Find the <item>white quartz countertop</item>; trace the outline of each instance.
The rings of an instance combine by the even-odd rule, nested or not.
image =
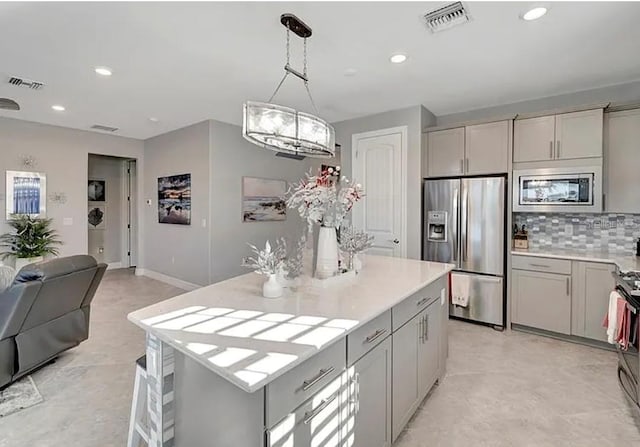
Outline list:
[[[531,248],[527,249],[514,249],[511,253],[515,255],[519,255],[551,258],[575,260],[580,261],[608,263],[617,265],[620,271],[624,272],[635,271],[640,272],[640,258],[632,254],[623,254],[602,250],[580,251],[563,248]]]
[[[249,393],[256,391],[304,361],[449,272],[455,267],[450,264],[437,263],[377,256],[363,256],[363,271],[354,278],[325,288],[313,286],[309,279],[303,279],[303,284],[294,289],[286,289],[283,298],[265,300],[260,293],[264,277],[251,273],[198,289],[139,310],[127,315],[130,321]]]

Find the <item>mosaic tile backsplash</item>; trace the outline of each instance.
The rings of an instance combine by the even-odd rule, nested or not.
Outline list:
[[[621,254],[635,254],[635,242],[640,236],[640,214],[571,214],[549,213],[514,213],[512,221],[520,227],[524,224],[529,232],[529,243],[530,247],[543,249],[548,248],[562,248],[580,251],[605,251]]]

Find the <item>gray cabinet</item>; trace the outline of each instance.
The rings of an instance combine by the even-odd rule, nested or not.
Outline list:
[[[514,163],[599,157],[603,157],[603,109],[598,109],[517,120],[514,124]]]
[[[391,447],[391,364],[392,360],[391,351],[391,337],[388,338],[354,364],[354,372],[357,391],[356,408],[352,410],[355,420],[353,444],[347,444],[357,447]]]
[[[464,127],[431,132],[426,134],[427,146],[427,176],[432,177],[439,177],[461,175],[464,173],[464,159],[465,137],[465,131]]]
[[[511,121],[501,121],[497,122],[467,126],[465,129],[465,175],[475,175],[499,173],[503,173],[508,171],[508,156],[510,144],[510,125]]]
[[[518,324],[546,330],[563,334],[570,334],[571,330],[571,276],[562,274],[512,269],[512,322]]]
[[[403,326],[393,333],[392,339],[393,351],[392,374],[393,397],[392,408],[392,439],[395,441],[437,379],[439,370],[440,335],[442,324],[440,299],[437,299]]]
[[[605,114],[604,139],[604,147],[605,155],[604,159],[605,171],[604,180],[605,184],[604,189],[606,197],[604,207],[606,212],[633,213],[640,213],[640,198],[638,194],[640,187],[640,176],[637,169],[640,165],[640,109],[615,112]]]
[[[572,306],[572,335],[603,341],[607,341],[606,330],[601,324],[608,309],[609,295],[616,285],[612,276],[615,266],[611,264],[584,262],[574,262],[573,275],[575,285]]]

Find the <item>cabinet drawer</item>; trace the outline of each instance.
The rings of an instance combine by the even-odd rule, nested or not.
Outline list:
[[[391,334],[391,311],[389,310],[368,323],[351,333],[347,338],[347,365],[351,365],[368,352],[380,343]]]
[[[535,271],[557,273],[571,275],[571,261],[569,260],[550,258],[514,255],[512,258],[512,268],[515,269]]]
[[[413,317],[436,300],[440,298],[442,289],[446,290],[448,274],[422,289],[392,308],[392,330],[395,331],[407,322]]]
[[[346,339],[344,338],[320,352],[266,386],[265,396],[266,414],[266,426],[271,427],[309,398],[315,395],[342,373],[346,366]]]

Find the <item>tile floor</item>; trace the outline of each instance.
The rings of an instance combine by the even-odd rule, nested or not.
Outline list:
[[[557,447],[622,446],[640,445],[640,423],[635,419],[618,386],[616,378],[616,359],[614,353],[515,332],[506,334],[470,324],[452,321],[450,325],[450,354],[446,379],[430,395],[394,447],[477,446]],[[0,420],[0,447],[124,447],[126,441],[135,359],[144,352],[144,334],[125,319],[128,312],[181,293],[179,289],[122,271],[108,272],[95,298],[92,310],[90,339],[33,375],[46,402]]]

